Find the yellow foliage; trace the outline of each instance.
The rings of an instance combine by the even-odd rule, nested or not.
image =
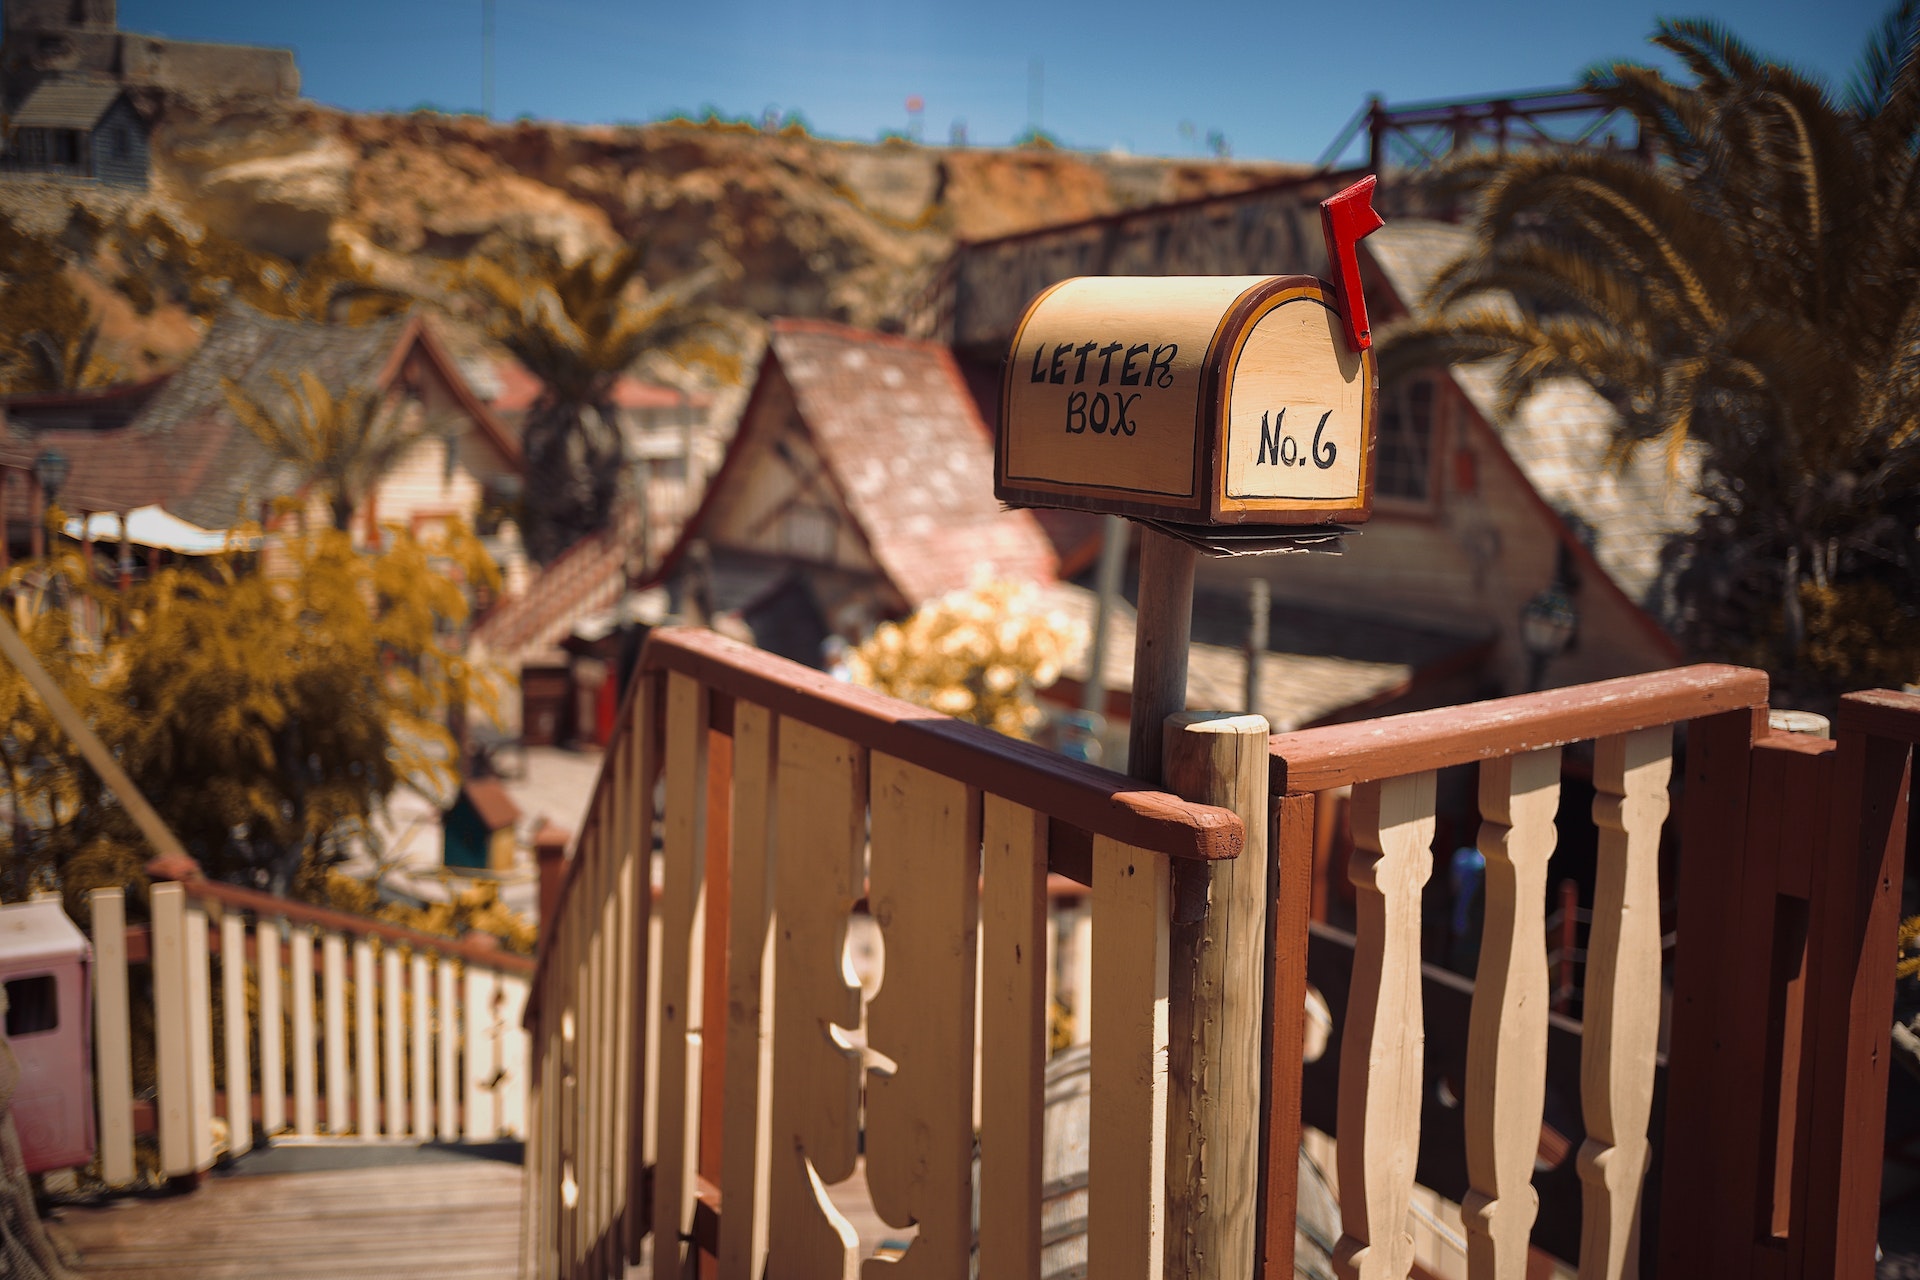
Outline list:
[[[287,574],[268,577],[238,555],[166,570],[121,596],[88,583],[77,556],[17,565],[6,576],[26,641],[207,874],[284,891],[314,891],[316,878],[354,839],[371,839],[373,818],[397,785],[447,795],[456,784],[447,710],[457,701],[479,720],[495,716],[493,682],[445,641],[467,616],[467,598],[446,569],[488,585],[497,574],[471,531],[459,525],[429,541],[396,529],[386,550],[365,555],[331,529],[286,543]],[[140,883],[139,868],[150,855],[137,832],[10,664],[0,664],[0,775],[25,822],[0,825],[0,891],[10,898],[28,888],[60,888],[73,908],[91,886]],[[104,623],[97,631],[77,628],[69,602],[87,595]]]
[[[1896,949],[1896,977],[1920,977],[1920,915],[1904,920],[1898,929]]]
[[[458,939],[470,933],[483,933],[499,938],[506,949],[516,954],[533,955],[538,938],[535,924],[506,906],[500,898],[498,884],[490,880],[477,880],[453,893],[450,901],[416,907],[400,903],[379,904],[377,887],[372,883],[329,870],[326,877],[327,901],[334,908],[439,936]]]
[[[1066,657],[1083,639],[1080,626],[1060,611],[1047,611],[1036,587],[1002,581],[984,581],[933,600],[901,623],[883,623],[847,660],[855,683],[1017,737],[1028,738],[1043,720],[1032,694],[1056,682]]]

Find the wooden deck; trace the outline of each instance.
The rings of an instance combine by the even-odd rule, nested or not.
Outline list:
[[[102,1208],[64,1210],[56,1221],[59,1238],[79,1254],[79,1274],[89,1280],[260,1280],[265,1277],[405,1277],[409,1280],[512,1280],[519,1275],[522,1168],[516,1163],[471,1161],[205,1179],[200,1189],[184,1195],[124,1199]]]
[[[489,1159],[450,1159],[442,1161],[319,1171],[207,1177],[193,1193],[121,1199],[103,1207],[60,1210],[52,1229],[85,1280],[242,1280],[367,1277],[413,1280],[518,1280],[520,1269],[522,1166]],[[890,1228],[874,1215],[861,1164],[857,1176],[831,1191],[861,1238],[860,1257],[869,1257],[884,1239],[911,1239],[915,1232]]]

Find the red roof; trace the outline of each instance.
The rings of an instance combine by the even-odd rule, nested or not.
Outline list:
[[[689,407],[703,407],[709,403],[708,397],[636,378],[623,374],[613,386],[613,406],[622,409],[655,409]],[[516,360],[507,359],[495,362],[494,370],[502,389],[490,402],[490,407],[497,413],[519,414],[529,410],[543,389],[541,381]]]
[[[492,779],[474,779],[466,782],[461,789],[463,795],[490,831],[498,831],[512,826],[520,816],[520,811],[501,783]]]
[[[783,375],[793,392],[799,418],[825,461],[849,513],[885,576],[910,608],[970,584],[978,573],[1013,580],[1048,581],[1057,575],[1053,547],[1030,511],[1005,509],[994,496],[992,441],[950,351],[938,344],[875,333],[825,321],[782,319],[773,321],[768,348],[742,424],[699,512],[690,520],[660,572],[669,572],[689,538],[699,536],[707,512],[746,449],[754,414],[768,380]]]

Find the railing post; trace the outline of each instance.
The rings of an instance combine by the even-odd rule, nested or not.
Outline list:
[[[1260,1153],[1267,902],[1271,895],[1266,835],[1268,723],[1263,716],[1179,713],[1165,717],[1162,772],[1168,789],[1186,799],[1232,809],[1246,825],[1247,839],[1240,858],[1198,868],[1206,894],[1202,913],[1177,913],[1169,939],[1169,1107],[1166,1275],[1189,1277],[1245,1277],[1254,1271],[1256,1219],[1261,1187]]]
[[[193,1092],[189,1051],[190,1034],[186,942],[186,889],[177,883],[155,883],[151,891],[152,940],[151,961],[154,998],[157,1093],[161,1171],[165,1177],[187,1176],[194,1173]]]
[[[1740,1090],[1729,1086],[1759,1069],[1747,1049],[1756,1030],[1739,1022],[1743,1002],[1735,992],[1759,982],[1738,890],[1754,872],[1747,846],[1750,771],[1755,731],[1764,732],[1764,709],[1742,708],[1690,721],[1687,728],[1685,782],[1680,808],[1676,894],[1678,911],[1666,1115],[1686,1118],[1690,1140],[1664,1143],[1658,1273],[1679,1276],[1717,1274],[1728,1245],[1723,1223],[1752,1208],[1751,1197],[1729,1190],[1751,1179],[1752,1168],[1733,1159],[1755,1128],[1757,1116],[1740,1112],[1733,1102]]]
[[[1806,1019],[1809,1116],[1803,1124],[1805,1168],[1796,1168],[1791,1231],[1794,1255],[1789,1274],[1851,1278],[1872,1276],[1879,1208],[1894,992],[1892,970],[1908,834],[1912,746],[1920,736],[1920,696],[1873,693],[1843,697],[1837,721],[1830,832],[1824,864],[1814,867],[1810,908]]]
[[[129,1008],[123,890],[118,887],[92,890],[89,899],[93,926],[96,1054],[101,1178],[111,1187],[132,1183],[135,1173],[132,1121],[132,1080]]]

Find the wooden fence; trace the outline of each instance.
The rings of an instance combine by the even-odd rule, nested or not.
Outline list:
[[[1870,1277],[1892,993],[1892,942],[1919,697],[1854,694],[1840,710],[1837,745],[1767,736],[1765,675],[1712,665],[1275,737],[1247,778],[1222,765],[1167,771],[1187,796],[1267,788],[1250,808],[1199,805],[866,692],[708,633],[663,630],[649,640],[542,951],[526,1019],[533,1041],[525,1274],[612,1278],[650,1249],[655,1277],[683,1276],[699,1254],[726,1280],[855,1275],[855,1234],[827,1189],[863,1171],[878,1216],[910,1237],[906,1273],[1032,1280],[1041,1273],[1041,1144],[1049,872],[1090,886],[1091,1075],[1086,1274],[1103,1279],[1293,1275],[1302,1107],[1334,1132],[1342,1230],[1331,1262],[1340,1276],[1392,1280],[1418,1273],[1409,1218],[1417,1176],[1464,1203],[1464,1275],[1520,1280],[1556,1251],[1588,1276]],[[1420,965],[1420,892],[1430,873],[1439,770],[1476,764],[1486,923],[1476,980],[1440,982]],[[1583,975],[1584,1026],[1551,1017],[1545,916],[1564,751],[1591,751],[1599,870]],[[1359,928],[1347,938],[1308,926],[1317,795],[1351,786]],[[1302,1055],[1311,964],[1335,1007],[1334,1080],[1303,1099]],[[864,1006],[842,960],[849,913],[870,909],[884,942],[880,992]],[[1664,996],[1660,870],[1663,832],[1678,868],[1670,1059],[1656,1051]],[[1258,921],[1248,980],[1209,956],[1246,920]],[[1246,883],[1176,873],[1271,847]],[[1573,1117],[1543,1127],[1549,1087],[1574,1096]],[[1453,1115],[1440,1159],[1425,1150],[1437,1108]],[[1250,1094],[1226,1077],[1250,1050],[1260,1079]],[[1427,1001],[1448,1021],[1426,1054]],[[1223,1135],[1228,1152],[1196,1153],[1193,1134]]]
[[[152,885],[150,925],[127,926],[121,889],[96,890],[90,897],[94,949],[96,1077],[102,1176],[114,1187],[136,1182],[135,1136],[156,1134],[161,1176],[191,1178],[223,1156],[240,1156],[261,1136],[478,1141],[526,1135],[528,1042],[521,1025],[533,962],[472,941],[457,941],[198,878]],[[150,1038],[154,1080],[151,1097],[135,1096],[135,1028],[144,1047]],[[136,1004],[148,1001],[151,1016],[136,1016]]]

